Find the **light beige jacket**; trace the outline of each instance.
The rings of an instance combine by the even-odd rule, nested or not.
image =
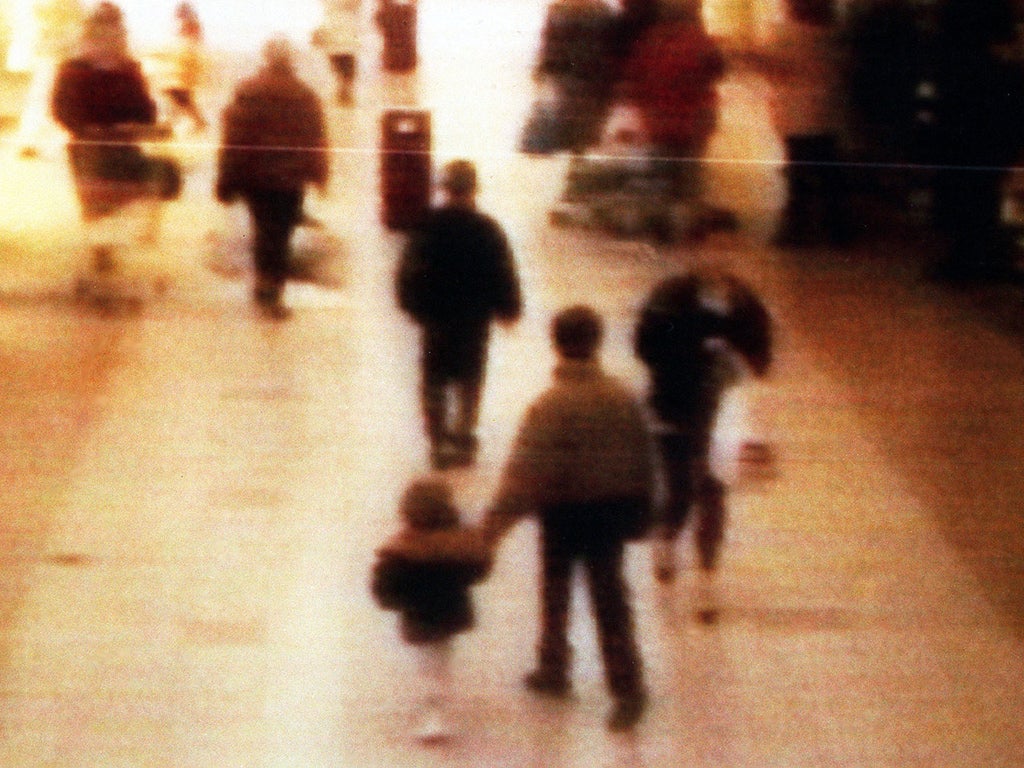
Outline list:
[[[596,361],[562,360],[556,366],[552,384],[529,408],[521,424],[502,477],[495,502],[485,521],[488,538],[495,540],[521,517],[554,505],[611,501],[637,501],[648,504],[653,481],[653,455],[650,438],[641,407],[631,392],[619,381],[603,372]]]

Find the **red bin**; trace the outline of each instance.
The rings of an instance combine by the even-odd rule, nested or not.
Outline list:
[[[405,230],[415,227],[429,208],[431,199],[431,125],[429,112],[423,110],[393,109],[385,112],[382,119],[381,180],[381,215],[383,223],[390,229]]]

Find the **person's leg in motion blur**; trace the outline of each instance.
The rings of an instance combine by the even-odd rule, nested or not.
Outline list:
[[[587,549],[584,561],[608,688],[615,701],[607,723],[610,730],[628,730],[639,720],[646,706],[646,695],[642,680],[642,665],[635,637],[633,617],[628,601],[628,589],[623,576],[624,545],[620,539],[604,539],[592,541]]]
[[[258,305],[276,316],[283,316],[286,312],[281,303],[288,270],[290,239],[300,216],[302,201],[302,192],[286,190],[267,190],[249,193],[246,198],[255,231],[254,256],[256,275],[254,298]]]

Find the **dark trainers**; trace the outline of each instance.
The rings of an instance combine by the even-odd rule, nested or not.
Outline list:
[[[635,694],[618,698],[606,721],[606,726],[609,731],[618,732],[631,730],[636,723],[640,720],[647,706],[647,695],[643,691]]]
[[[535,693],[560,698],[568,697],[571,692],[571,682],[563,675],[547,673],[537,669],[524,676],[523,681],[525,687]]]

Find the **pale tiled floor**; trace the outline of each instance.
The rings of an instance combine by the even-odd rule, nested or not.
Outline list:
[[[544,212],[558,193],[564,160],[529,160],[511,153],[530,96],[528,70],[542,9],[540,2],[464,0],[457,18],[423,0],[421,68],[409,79],[381,75],[370,48],[356,111],[332,111],[336,172],[329,200],[310,203],[345,240],[344,286],[335,292],[297,284],[288,291],[297,316],[285,325],[266,325],[248,309],[245,284],[214,277],[203,268],[205,230],[226,228],[225,214],[209,198],[210,146],[179,147],[191,170],[185,199],[168,209],[162,245],[127,265],[141,279],[160,271],[173,277],[172,291],[134,317],[102,318],[62,301],[81,256],[73,202],[61,163],[3,160],[5,176],[0,236],[11,261],[0,318],[2,478],[0,486],[0,765],[33,768],[471,766],[892,766],[1018,766],[1024,757],[1019,554],[1021,345],[987,306],[1014,298],[998,292],[955,294],[917,284],[885,246],[794,258],[763,246],[779,191],[771,160],[777,157],[755,81],[728,80],[722,131],[713,148],[716,195],[743,208],[744,229],[701,248],[664,250],[544,226]],[[508,225],[523,275],[528,310],[518,328],[495,335],[485,404],[481,463],[453,477],[470,518],[484,507],[521,410],[548,379],[547,318],[564,302],[590,300],[609,318],[606,364],[641,390],[643,375],[628,351],[630,326],[642,294],[659,276],[703,260],[728,264],[761,288],[779,320],[779,362],[767,389],[770,433],[780,449],[781,477],[768,488],[737,490],[730,499],[731,526],[720,581],[721,621],[710,629],[694,622],[689,571],[671,588],[654,585],[645,545],[633,548],[628,565],[654,705],[633,737],[611,737],[601,727],[607,701],[585,601],[575,605],[576,700],[562,705],[534,700],[517,685],[532,660],[536,614],[533,527],[525,523],[504,543],[492,578],[476,590],[479,627],[458,642],[454,740],[442,748],[423,749],[409,735],[415,689],[393,619],[374,607],[366,586],[374,547],[390,528],[401,487],[425,464],[415,393],[416,336],[394,308],[389,284],[400,238],[377,224],[376,149],[380,105],[419,103],[433,110],[437,154],[471,156],[483,170],[483,206]]]

